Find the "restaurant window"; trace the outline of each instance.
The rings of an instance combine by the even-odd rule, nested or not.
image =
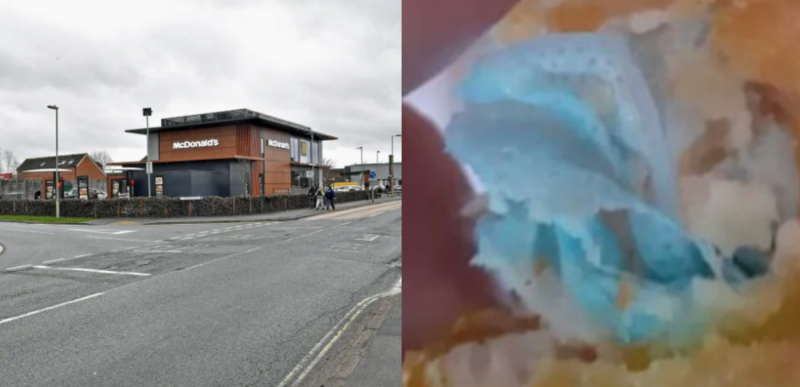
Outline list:
[[[290,148],[292,161],[297,162],[299,162],[299,144],[298,139],[294,138],[290,138]]]
[[[310,163],[310,156],[309,158],[310,151],[309,147],[309,143],[310,142],[301,140],[300,143],[300,147],[299,162],[302,163],[306,164]]]

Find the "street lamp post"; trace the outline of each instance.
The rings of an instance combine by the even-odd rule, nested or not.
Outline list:
[[[309,159],[311,167],[312,177],[311,181],[312,181],[311,187],[318,187],[314,170],[314,162],[315,158],[314,147],[314,134],[313,129],[309,128],[310,134],[310,140],[311,138],[310,144],[309,155],[310,155]]]
[[[146,170],[148,185],[148,197],[151,197],[151,170],[152,168],[150,158],[150,149],[149,122],[149,118],[152,114],[152,108],[143,108],[143,114],[146,118],[146,131],[147,145],[146,166]]]
[[[390,189],[393,196],[394,186],[393,166],[394,162],[393,141],[395,137],[401,137],[401,133],[396,135],[391,136],[391,146],[390,167]]]
[[[379,158],[380,150],[379,150],[377,151],[376,152],[376,164],[378,164],[379,164]],[[377,165],[376,165],[376,169],[377,169]]]
[[[363,175],[363,147],[359,147],[355,149],[357,149],[361,150],[361,154],[360,173],[360,183],[363,190],[363,188],[364,183],[363,180],[364,176]]]
[[[56,163],[55,174],[55,180],[54,184],[56,200],[56,218],[60,218],[60,204],[59,185],[58,185],[60,181],[59,174],[58,145],[58,116],[59,108],[55,105],[48,105],[49,109],[55,110],[56,124],[55,122],[56,138],[56,152],[55,159]]]

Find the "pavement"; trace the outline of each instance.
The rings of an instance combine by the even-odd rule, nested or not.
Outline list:
[[[109,218],[97,219],[84,223],[90,225],[108,225],[123,222],[130,224],[155,225],[176,224],[222,223],[240,223],[270,221],[288,221],[302,219],[320,214],[320,211],[310,208],[306,209],[285,211],[264,214],[221,217],[189,217],[167,218]],[[344,210],[401,200],[400,196],[393,198],[382,198],[373,200],[349,202],[335,205],[338,212]]]
[[[398,294],[388,316],[378,328],[375,337],[373,337],[355,370],[347,379],[344,385],[353,387],[362,386],[385,387],[401,387],[402,370],[402,298]]]
[[[293,221],[266,220],[236,224],[92,225],[0,224],[0,243],[6,248],[0,256],[0,349],[0,386],[303,386],[324,370],[344,368],[335,354],[349,354],[349,361],[356,364],[344,381],[354,378],[354,386],[400,385],[400,364],[389,356],[393,350],[400,359],[399,344],[388,344],[393,334],[399,342],[400,297],[402,204],[401,200],[335,211]],[[364,352],[353,351],[353,337],[368,343]],[[395,384],[389,384],[392,368],[396,373]],[[368,369],[377,370],[370,380]]]

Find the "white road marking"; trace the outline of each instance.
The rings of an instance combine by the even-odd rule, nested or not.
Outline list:
[[[137,276],[149,276],[152,275],[148,273],[132,272],[127,272],[113,271],[93,269],[81,268],[58,268],[47,266],[37,265],[33,268],[40,269],[44,269],[66,271],[76,271],[96,273],[103,274],[130,275]]]
[[[0,324],[11,322],[16,320],[34,315],[40,313],[54,309],[71,304],[90,299],[104,294],[102,292],[91,295],[52,306],[26,313],[21,315],[0,320]]]
[[[400,293],[399,285],[400,280],[392,290],[369,297],[363,300],[352,308],[311,350],[285,378],[281,382],[277,387],[284,387],[288,385],[296,374],[300,373],[299,375],[291,386],[296,387],[305,379],[314,367],[324,356],[347,329],[352,322],[373,302],[382,298]],[[307,367],[303,368],[305,365],[319,349],[319,353]]]
[[[27,268],[33,266],[32,264],[27,264],[29,265],[23,265],[10,268],[7,268],[6,271],[13,271],[22,269]]]
[[[44,264],[48,264],[56,262],[63,261],[66,259],[64,258],[58,258],[60,259],[56,259],[42,262]]]
[[[72,231],[101,234],[108,235],[121,235],[136,232],[135,230],[125,230],[117,231],[99,230],[77,229],[70,229],[68,230]]]
[[[381,212],[368,216],[368,218],[370,218],[384,214],[386,211],[382,212]]]
[[[287,239],[277,242],[277,243],[290,241],[293,240],[304,237],[314,234],[324,231],[324,229],[320,229],[320,230],[315,231],[297,236],[292,238]]]
[[[86,238],[88,238],[93,239],[112,240],[121,241],[136,242],[155,243],[159,243],[163,241],[152,241],[133,239],[118,238],[90,236]]]
[[[93,254],[82,254],[84,255],[79,255],[73,257],[75,258],[81,258],[90,256]]]
[[[320,229],[323,227],[299,227],[293,228],[289,227],[287,228],[271,228],[268,230],[292,231],[290,230],[307,230]]]
[[[260,249],[260,247],[256,248],[254,248],[243,252],[237,253],[222,257],[214,259],[210,261],[197,264],[189,267],[183,270],[184,271],[193,269],[204,265],[209,263],[231,258],[252,252],[253,252]]]
[[[366,234],[362,236],[355,238],[355,240],[364,241],[368,241],[370,242],[375,240],[379,238],[381,236],[377,235],[374,235]]]
[[[353,222],[347,222],[345,223],[344,223],[341,225],[342,227],[348,225],[352,223]]]
[[[8,229],[2,228],[4,229],[0,229],[0,230],[5,231],[18,232],[29,233],[44,234],[53,235],[53,233],[37,231],[26,230],[14,229]]]

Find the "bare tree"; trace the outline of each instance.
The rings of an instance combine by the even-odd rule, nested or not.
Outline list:
[[[101,164],[104,170],[106,168],[107,164],[108,164],[114,161],[113,160],[111,156],[105,151],[94,151],[89,154],[90,157],[95,161]]]
[[[0,171],[7,173],[14,173],[19,166],[19,162],[14,153],[10,150],[6,149],[0,153]]]
[[[336,162],[334,160],[327,158],[323,158],[319,164],[319,165],[324,166],[330,167],[331,168],[335,168],[335,166]]]

